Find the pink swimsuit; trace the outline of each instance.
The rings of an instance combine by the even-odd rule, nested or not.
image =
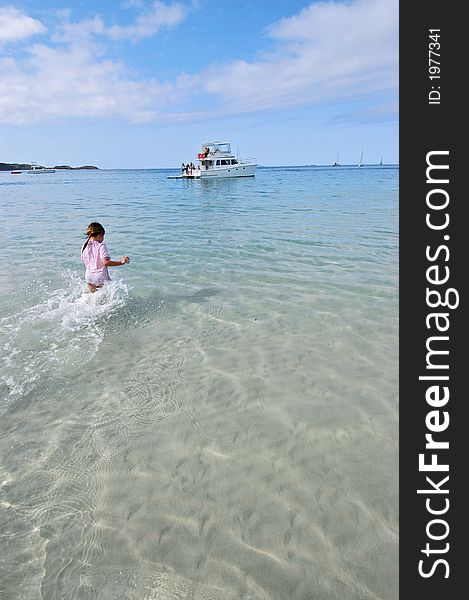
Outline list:
[[[86,246],[81,253],[81,259],[85,266],[86,267],[85,278],[86,283],[97,285],[101,285],[110,279],[107,267],[103,263],[104,258],[110,259],[109,253],[105,244],[94,240],[89,240]]]

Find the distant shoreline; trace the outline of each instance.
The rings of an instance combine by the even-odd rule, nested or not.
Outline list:
[[[99,168],[95,166],[91,165],[86,165],[77,167],[73,167],[68,165],[58,165],[51,167],[44,167],[40,165],[25,164],[15,163],[0,163],[0,171],[10,171],[15,170],[20,171],[27,170],[31,170],[33,167],[37,169],[48,168],[59,170],[99,170]]]
[[[95,166],[89,165],[74,167],[67,165],[57,165],[52,167],[46,167],[56,170],[103,170],[107,171],[122,170],[172,170],[176,171],[181,169],[178,167],[116,167],[105,169],[101,169]],[[304,168],[323,168],[334,167],[330,164],[300,164],[296,165],[258,165],[258,169],[281,169]],[[19,171],[27,171],[32,169],[33,165],[12,163],[0,163],[0,172]],[[393,167],[398,168],[400,163],[367,163],[361,166],[367,168]],[[355,164],[342,164],[333,168],[339,169],[359,167]],[[46,168],[38,165],[33,166],[37,169]]]

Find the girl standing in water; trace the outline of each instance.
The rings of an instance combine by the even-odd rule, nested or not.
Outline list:
[[[103,242],[105,233],[103,226],[99,223],[93,222],[88,225],[86,233],[87,238],[81,250],[81,259],[86,268],[85,279],[90,293],[94,293],[99,288],[103,286],[105,282],[110,281],[108,270],[108,266],[121,266],[130,262],[129,256],[124,256],[118,261],[112,261],[106,246]]]

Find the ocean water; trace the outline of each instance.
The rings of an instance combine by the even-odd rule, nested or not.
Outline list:
[[[149,600],[390,600],[398,598],[398,169],[394,167],[330,168],[260,168],[255,178],[212,181],[167,180],[170,170],[105,170],[33,175],[0,173],[0,231],[3,247],[0,267],[0,596],[3,600],[110,599]],[[86,293],[79,253],[87,223],[97,220],[106,227],[106,242],[114,260],[128,253],[131,264],[111,270],[112,283],[93,295]]]

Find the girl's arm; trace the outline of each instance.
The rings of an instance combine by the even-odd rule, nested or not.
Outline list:
[[[130,262],[130,258],[128,256],[124,256],[118,261],[114,261],[108,258],[102,259],[102,263],[107,267],[110,266],[121,266],[126,264]]]

